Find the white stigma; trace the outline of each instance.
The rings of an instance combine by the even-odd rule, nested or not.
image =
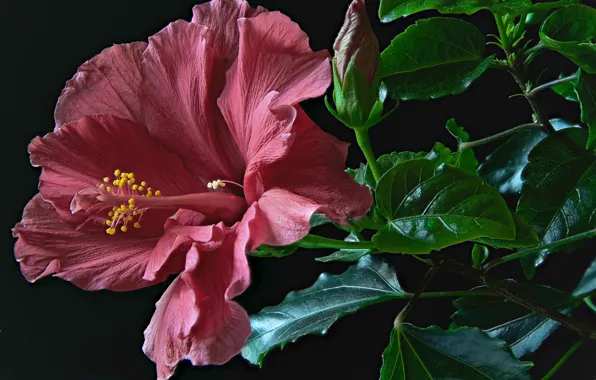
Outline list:
[[[207,186],[208,188],[216,190],[218,187],[225,187],[226,185],[224,182],[219,179],[213,181],[208,183]]]

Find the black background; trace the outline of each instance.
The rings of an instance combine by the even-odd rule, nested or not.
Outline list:
[[[154,365],[141,351],[143,331],[166,284],[130,293],[86,292],[60,279],[47,278],[31,286],[22,276],[12,254],[13,239],[9,231],[20,218],[22,208],[35,193],[39,171],[29,166],[26,146],[33,137],[53,130],[53,108],[65,81],[72,77],[79,65],[112,44],[143,40],[176,19],[190,19],[193,1],[119,0],[86,1],[74,0],[5,2],[2,6],[2,84],[2,164],[5,169],[2,184],[3,243],[0,258],[0,378],[5,380],[60,379],[108,380],[154,378]],[[388,341],[393,319],[403,305],[401,300],[372,306],[338,321],[325,337],[308,336],[268,355],[261,370],[237,357],[224,366],[194,368],[186,362],[180,365],[175,379],[376,379],[381,365],[381,354]],[[371,131],[374,149],[379,154],[397,150],[428,151],[436,140],[454,147],[454,141],[444,128],[446,120],[453,117],[470,132],[473,138],[480,138],[529,121],[530,108],[522,97],[507,98],[519,90],[506,72],[489,71],[462,94],[425,102],[406,102],[385,122]],[[251,259],[252,285],[238,300],[251,313],[280,302],[288,291],[310,286],[322,271],[341,273],[348,265],[315,263],[313,258],[331,252],[302,250],[285,259]],[[286,13],[309,34],[313,50],[330,49],[343,19],[349,0],[261,0],[250,3]],[[593,247],[572,253],[551,255],[534,280],[570,291],[594,256]],[[529,360],[535,361],[532,377],[540,379],[577,338],[572,333],[561,327]],[[554,379],[591,380],[596,378],[596,345],[592,342],[579,349]],[[446,328],[453,309],[450,299],[421,301],[408,319],[421,327],[433,324]],[[341,126],[325,110],[322,99],[306,102],[305,109],[323,129],[346,141],[355,142],[350,130]],[[427,12],[383,26],[376,17],[377,1],[369,1],[369,11],[382,48],[388,45],[392,37],[419,18],[433,16],[433,12]],[[389,257],[396,267],[402,286],[415,291],[426,267],[410,257]],[[573,64],[555,54],[547,53],[536,60],[531,73],[535,79],[545,66],[543,80],[555,78],[560,71],[572,72]],[[549,115],[578,121],[579,107],[547,91],[539,97]],[[429,287],[429,291],[467,289],[475,284],[447,273],[439,273]],[[487,12],[467,17],[485,33],[496,33],[492,16]],[[518,263],[510,263],[495,270],[499,275],[523,278]],[[465,244],[449,250],[450,255],[468,261],[470,246]],[[354,168],[363,158],[355,145],[351,150],[348,164]],[[576,318],[595,321],[584,306],[575,313]],[[317,232],[339,238],[344,235],[332,229],[320,228]],[[477,157],[482,158],[489,150],[480,149]]]

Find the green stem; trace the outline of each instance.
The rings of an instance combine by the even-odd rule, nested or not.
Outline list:
[[[459,151],[466,149],[470,149],[479,146],[491,143],[498,140],[509,136],[517,133],[524,130],[529,129],[538,128],[542,128],[543,126],[542,124],[532,123],[528,123],[513,128],[482,139],[468,142],[464,142],[459,145]]]
[[[309,234],[301,240],[296,243],[301,247],[306,248],[322,248],[345,249],[371,249],[375,247],[373,242],[369,241],[357,242],[353,242],[341,240],[332,239],[320,236],[314,235]]]
[[[553,367],[542,379],[543,380],[547,380],[551,378],[563,365],[575,351],[583,345],[586,341],[585,339],[581,339],[574,344]]]
[[[583,299],[583,300],[589,308],[591,308],[595,313],[596,311],[596,306],[591,299],[591,297],[587,297]]]
[[[367,128],[357,128],[354,129],[356,136],[357,142],[359,146],[364,154],[368,164],[376,181],[378,182],[382,174],[379,166],[377,162],[373,151],[371,145],[369,137]]]
[[[493,296],[497,297],[499,296],[492,291],[482,291],[478,290],[476,291],[472,291],[466,290],[468,291],[449,291],[427,292],[420,294],[420,299],[444,298],[445,297],[455,297],[476,296]],[[407,293],[413,296],[415,294]]]
[[[428,270],[423,279],[420,286],[415,294],[397,316],[394,322],[394,326],[397,327],[403,323],[409,313],[414,307],[418,300],[421,296],[435,274],[439,268],[435,266],[431,266]]]
[[[528,96],[532,96],[539,92],[557,85],[566,83],[571,82],[578,79],[578,75],[574,74],[569,76],[548,82],[536,87],[530,91],[528,92]]]
[[[551,249],[555,248],[571,243],[581,240],[589,238],[596,237],[596,229],[570,236],[552,243],[547,244],[543,244],[527,249],[508,255],[499,258],[494,260],[487,263],[483,266],[483,271],[487,272],[496,266],[511,261],[515,260],[520,259],[528,255],[539,252],[546,249]]]

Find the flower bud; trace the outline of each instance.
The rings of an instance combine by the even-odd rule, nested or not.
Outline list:
[[[345,124],[353,128],[366,127],[376,124],[382,111],[382,103],[384,99],[380,99],[380,91],[379,64],[380,58],[378,41],[371,27],[366,10],[364,0],[353,0],[347,12],[344,23],[338,35],[334,45],[335,55],[333,60],[334,82],[334,99],[337,110],[337,116]]]

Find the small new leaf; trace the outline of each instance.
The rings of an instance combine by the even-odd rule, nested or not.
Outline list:
[[[506,342],[489,337],[478,328],[460,328],[456,330],[445,331],[436,326],[425,328],[419,328],[410,324],[404,323],[392,329],[389,344],[383,354],[383,365],[381,369],[380,380],[424,380],[447,379],[486,380],[530,380],[527,370],[532,367],[531,363],[518,361],[512,354]]]
[[[356,311],[361,308],[387,299],[402,297],[405,293],[398,281],[394,270],[386,264],[379,258],[368,255],[360,259],[357,265],[351,266],[345,273],[337,275],[322,274],[312,287],[299,291],[289,293],[280,305],[265,308],[258,313],[251,316],[251,324],[252,332],[242,352],[242,356],[253,364],[261,364],[267,352],[288,342],[294,342],[302,336],[309,334],[325,334],[329,327],[341,316]]]
[[[493,57],[484,57],[485,42],[483,34],[472,24],[458,19],[450,18],[430,18],[421,20],[407,28],[404,32],[398,35],[381,55],[381,76],[389,91],[390,96],[394,99],[408,100],[413,99],[423,100],[461,93],[489,67]]]
[[[489,251],[487,247],[482,245],[476,244],[474,244],[472,251],[472,259],[473,265],[475,268],[479,268],[486,261],[489,256]]]

